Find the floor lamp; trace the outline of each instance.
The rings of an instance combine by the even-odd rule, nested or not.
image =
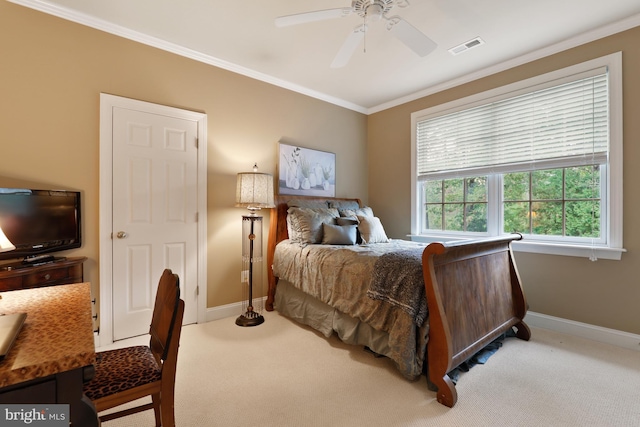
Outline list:
[[[250,214],[242,216],[242,268],[243,300],[243,314],[236,319],[236,324],[240,326],[256,326],[264,323],[264,318],[261,314],[262,309],[256,309],[253,304],[254,294],[254,286],[257,285],[258,295],[262,302],[262,274],[263,266],[262,234],[263,229],[262,216],[256,215],[256,211],[262,208],[274,208],[273,176],[265,173],[259,173],[257,163],[253,168],[253,172],[237,173],[236,207],[246,207]]]

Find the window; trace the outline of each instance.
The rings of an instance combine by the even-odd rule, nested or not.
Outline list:
[[[480,177],[457,178],[442,180],[431,180],[425,181],[422,187],[425,198],[425,215],[424,230],[432,230],[478,232],[487,232],[487,176]]]
[[[518,232],[534,236],[556,236],[595,239],[600,239],[601,222],[600,185],[599,164],[578,167],[538,170],[531,172],[520,172],[503,174],[503,232]]]
[[[416,240],[448,239],[492,236],[517,231],[526,238],[514,245],[516,250],[586,256],[593,258],[619,259],[622,250],[622,159],[621,116],[621,57],[619,53],[412,114],[413,170],[414,174],[412,236]]]

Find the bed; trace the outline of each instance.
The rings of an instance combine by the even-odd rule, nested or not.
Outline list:
[[[267,257],[269,287],[266,305],[268,311],[276,309],[286,316],[312,327],[327,336],[335,333],[345,342],[364,346],[373,352],[391,358],[405,377],[412,380],[425,375],[439,402],[452,408],[457,400],[457,391],[449,373],[497,338],[512,330],[519,339],[528,340],[531,332],[523,321],[527,306],[510,245],[519,235],[451,243],[432,243],[428,245],[386,238],[378,218],[357,199],[283,196],[278,195],[270,223]],[[335,231],[352,236],[353,230],[348,219],[357,219],[358,239],[365,241],[351,245],[329,239]],[[308,216],[310,210],[314,219],[306,229],[295,222],[301,212]],[[325,235],[315,233],[319,223]],[[381,227],[367,229],[367,224],[377,224]],[[308,240],[300,239],[305,232]]]

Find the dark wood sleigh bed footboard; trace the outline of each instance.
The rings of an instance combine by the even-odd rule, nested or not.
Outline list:
[[[447,373],[468,359],[492,341],[513,327],[518,338],[525,340],[530,339],[530,330],[523,321],[527,307],[519,276],[511,249],[511,241],[521,239],[520,235],[470,241],[462,241],[450,244],[430,243],[423,253],[423,267],[430,326],[427,356],[429,380],[438,388],[437,401],[452,408],[457,400],[457,393],[454,385]]]
[[[457,393],[454,385],[447,373],[468,359],[492,341],[513,327],[518,338],[529,340],[530,330],[523,321],[527,306],[511,249],[511,241],[521,239],[519,234],[504,237],[451,243],[431,243],[425,249],[422,256],[422,264],[429,315],[429,335],[426,360],[429,379],[438,389],[437,401],[452,408],[457,400]],[[286,219],[289,199],[319,199],[341,201],[360,201],[356,199],[331,199],[316,197],[297,197],[278,195],[276,199],[276,208],[272,211],[267,254],[269,287],[266,305],[268,311],[273,311],[277,280],[271,268],[276,244],[288,237]]]

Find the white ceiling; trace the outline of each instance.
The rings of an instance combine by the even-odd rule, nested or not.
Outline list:
[[[358,15],[282,28],[274,26],[275,17],[317,10],[350,7],[351,0],[240,0],[9,0],[16,3],[259,79],[365,113],[372,113],[406,101],[620,31],[640,25],[640,0],[411,0],[407,8],[395,7],[388,15],[399,15],[438,44],[438,48],[427,57],[420,57],[391,35],[383,25],[370,25],[366,37],[366,53],[361,45],[344,68],[332,69],[330,64],[347,35],[363,21]],[[450,55],[448,49],[480,36],[486,43],[456,56]]]

